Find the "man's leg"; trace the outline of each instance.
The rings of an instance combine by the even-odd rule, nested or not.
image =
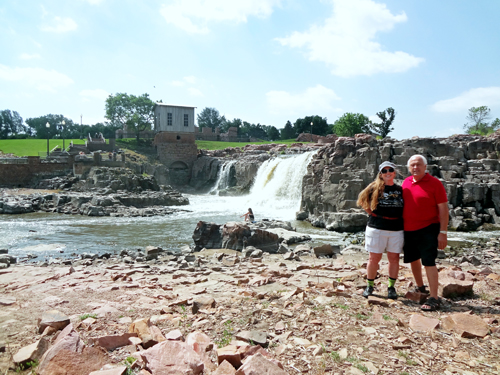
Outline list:
[[[434,298],[438,299],[438,271],[436,266],[427,266],[425,267],[430,291],[430,297],[434,297]]]
[[[422,287],[424,284],[422,276],[422,267],[420,259],[417,260],[410,263],[412,272],[416,283],[418,287]]]

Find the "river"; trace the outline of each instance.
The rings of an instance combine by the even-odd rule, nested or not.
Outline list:
[[[159,246],[167,250],[176,251],[183,245],[193,245],[192,234],[199,220],[223,224],[229,221],[239,221],[250,206],[254,210],[256,220],[271,219],[290,221],[298,232],[310,234],[314,244],[330,243],[335,244],[343,243],[344,234],[313,227],[308,222],[295,221],[295,215],[300,207],[302,180],[313,153],[306,153],[301,155],[285,156],[270,159],[261,165],[249,194],[237,197],[225,197],[217,195],[219,189],[223,189],[229,168],[222,168],[219,176],[219,180],[211,193],[206,195],[186,195],[191,203],[187,206],[178,207],[184,211],[165,216],[145,217],[94,217],[48,213],[37,213],[18,215],[0,215],[0,249],[7,248],[11,255],[23,257],[29,254],[37,256],[37,260],[50,259],[84,253],[116,253],[122,250],[143,248],[148,245]],[[472,240],[482,237],[492,238],[500,236],[500,232],[450,233],[450,240]]]

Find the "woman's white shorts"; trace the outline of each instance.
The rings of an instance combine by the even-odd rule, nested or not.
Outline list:
[[[365,234],[365,248],[368,252],[379,253],[384,253],[384,251],[396,253],[401,253],[403,248],[404,242],[404,231],[391,231],[383,230],[372,228],[367,226]]]

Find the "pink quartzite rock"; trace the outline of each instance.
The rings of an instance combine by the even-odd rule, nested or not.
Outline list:
[[[204,366],[202,358],[184,342],[166,340],[156,345],[147,350],[138,353],[142,358],[146,364],[146,368],[153,374],[158,375],[176,375],[180,374],[187,375],[195,375],[202,374],[204,370]]]
[[[472,338],[475,337],[483,337],[487,335],[489,331],[488,324],[484,320],[479,317],[474,315],[464,314],[459,313],[448,316],[442,319],[442,325],[443,329],[454,332],[464,337]]]
[[[219,366],[215,372],[214,371],[214,375],[233,375],[237,372],[236,371],[234,368],[228,361],[224,360]]]
[[[204,310],[215,307],[216,303],[215,299],[209,296],[199,296],[201,297],[197,297],[193,300],[192,309],[192,313],[195,314],[200,310]]]
[[[236,371],[235,375],[287,375],[287,373],[276,364],[271,361],[267,359],[259,353],[257,353],[247,359],[245,363]]]
[[[420,332],[426,332],[439,327],[440,321],[437,319],[425,317],[425,316],[417,314],[413,314],[410,319],[409,324],[410,328],[415,331]]]
[[[112,369],[97,371],[92,372],[88,375],[122,375],[126,373],[127,367],[125,366],[120,366]]]
[[[221,348],[217,349],[218,364],[220,364],[225,360],[232,364],[235,368],[237,368],[241,366],[241,355],[236,345],[229,345],[228,346]]]
[[[49,346],[49,342],[44,338],[41,339],[32,344],[22,348],[13,356],[13,362],[19,365],[24,365],[28,362],[38,360],[45,352]]]
[[[53,346],[47,350],[41,359],[37,370],[37,374],[42,375],[88,375],[90,372],[98,370],[110,360],[102,348],[87,348],[70,323],[58,336],[55,341]]]
[[[450,271],[446,272],[439,272],[439,287],[438,291],[440,295],[446,298],[452,296],[459,296],[469,294],[471,294],[473,291],[474,282],[468,278],[466,274],[460,271]]]
[[[137,337],[137,333],[125,333],[121,335],[104,336],[100,337],[94,339],[94,343],[108,350],[113,350],[119,347],[125,346],[130,344],[129,338],[133,337]]]
[[[405,298],[416,302],[422,305],[429,296],[429,294],[428,293],[412,292],[408,292],[405,294]]]
[[[212,350],[214,346],[209,337],[205,334],[201,332],[197,331],[189,334],[186,339],[186,343],[195,351],[200,355],[204,355],[208,351]]]
[[[38,322],[39,328],[39,333],[44,332],[45,328],[48,326],[55,328],[57,330],[63,329],[65,327],[70,323],[69,317],[62,313],[56,310],[51,310],[49,311],[45,311],[42,315]]]
[[[181,341],[183,341],[183,335],[181,331],[177,329],[167,333],[165,336],[166,340]]]

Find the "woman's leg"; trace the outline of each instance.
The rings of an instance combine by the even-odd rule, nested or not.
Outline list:
[[[388,251],[387,256],[389,263],[389,277],[393,279],[397,279],[399,271],[399,264],[400,254],[398,253],[389,252]]]
[[[380,261],[382,257],[382,253],[376,253],[370,252],[369,255],[369,260],[367,266],[367,279],[371,280],[375,279],[376,275],[377,275],[378,267]]]

